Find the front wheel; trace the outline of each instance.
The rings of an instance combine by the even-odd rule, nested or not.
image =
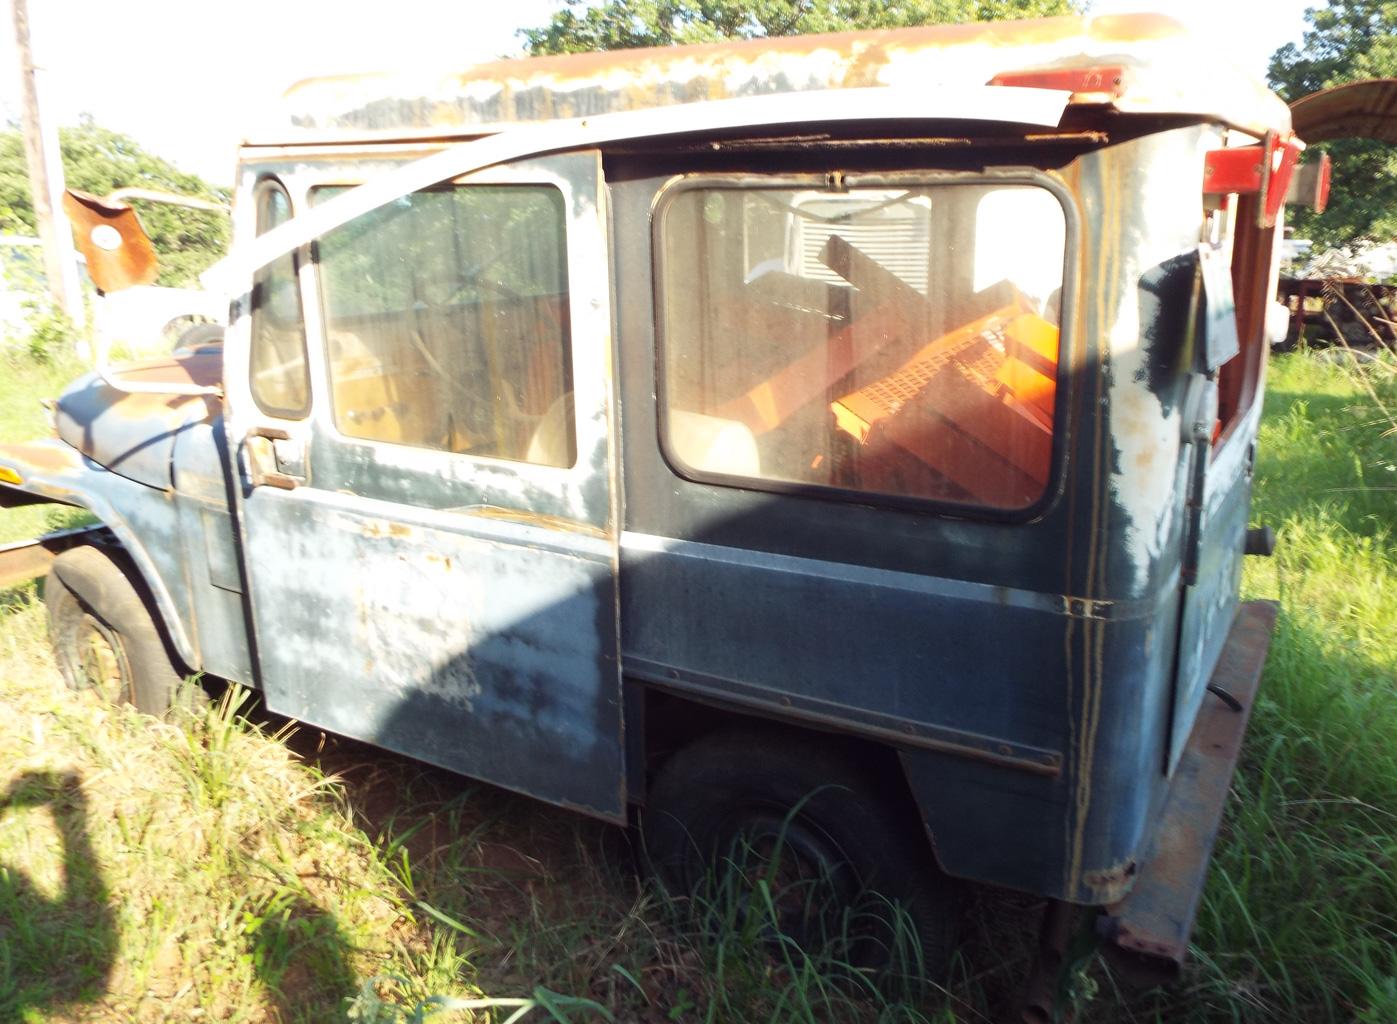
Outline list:
[[[666,890],[702,900],[733,897],[733,883],[764,903],[748,911],[764,917],[766,927],[797,943],[807,953],[833,950],[835,959],[861,969],[936,978],[944,974],[953,951],[955,919],[953,882],[940,872],[912,813],[887,796],[878,776],[837,740],[824,741],[755,729],[738,729],[703,737],[665,762],[650,788],[643,821],[646,862]]]
[[[131,705],[143,712],[161,716],[177,703],[189,708],[202,702],[203,691],[196,685],[182,686],[183,677],[144,600],[122,567],[100,548],[84,545],[67,550],[55,558],[45,583],[44,598],[48,617],[49,633],[59,670],[70,690],[95,690],[106,702]]]

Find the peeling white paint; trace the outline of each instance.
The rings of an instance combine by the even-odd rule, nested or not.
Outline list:
[[[1124,551],[1133,571],[1131,597],[1145,593],[1150,564],[1160,556],[1171,533],[1178,503],[1175,495],[1181,443],[1182,414],[1178,406],[1166,415],[1160,399],[1143,387],[1152,357],[1142,346],[1139,289],[1136,283],[1154,268],[1196,248],[1203,225],[1201,182],[1204,153],[1218,144],[1212,133],[1199,133],[1196,150],[1196,175],[1178,159],[1133,158],[1123,151],[1113,158],[1139,168],[1139,208],[1121,214],[1142,224],[1122,249],[1118,273],[1123,281],[1109,334],[1110,384],[1109,399],[1116,459],[1108,482],[1112,502],[1126,513]],[[1125,145],[1121,149],[1162,144],[1155,138]],[[1179,187],[1181,178],[1198,181],[1198,189]]]

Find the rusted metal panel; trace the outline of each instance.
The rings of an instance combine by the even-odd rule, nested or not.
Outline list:
[[[192,622],[204,671],[221,678],[250,684],[254,681],[244,602],[245,591],[234,523],[229,510],[230,494],[236,483],[232,476],[222,416],[181,431],[176,439],[173,460],[174,502],[178,518],[181,558],[190,595]]]
[[[1259,601],[1241,605],[1209,685],[1240,703],[1240,710],[1233,710],[1224,699],[1215,699],[1198,717],[1176,772],[1149,850],[1128,896],[1109,907],[1099,926],[1105,939],[1117,950],[1131,955],[1136,965],[1166,976],[1176,973],[1186,959],[1190,935],[1228,793],[1259,684],[1278,610],[1275,603]]]
[[[1093,150],[1057,172],[1082,230],[1069,249],[1063,304],[1063,473],[1048,502],[1024,522],[1006,523],[842,502],[688,480],[666,463],[656,441],[654,269],[644,248],[625,246],[615,254],[625,378],[626,531],[621,548],[623,656],[627,667],[673,691],[874,737],[896,745],[943,867],[959,875],[1086,904],[1108,903],[1126,890],[1162,791],[1180,609],[1181,490],[1188,462],[1180,434],[1190,302],[1203,209],[1201,185],[1204,154],[1221,143],[1221,129],[1192,125]],[[678,162],[638,155],[616,163],[615,230],[629,238],[649,231],[656,195]],[[1037,772],[1042,751],[1055,759],[1052,773]]]
[[[819,124],[823,130],[834,124],[866,123],[870,110],[876,110],[879,122],[923,123],[936,118],[1053,127],[1059,125],[1068,96],[1058,91],[977,85],[958,89],[851,89],[819,94],[765,94],[696,104],[687,109],[655,108],[617,112],[538,125],[522,125],[501,134],[476,139],[410,163],[310,209],[262,235],[247,239],[200,277],[207,289],[243,295],[253,272],[340,225],[403,195],[499,165],[553,153],[588,150],[611,143],[644,141],[648,145],[698,132],[752,133],[790,125]]]
[[[1190,35],[1179,22],[1157,15],[1123,15],[1090,18],[1070,17],[777,38],[500,61],[444,74],[351,75],[309,80],[290,88],[283,103],[287,128],[270,127],[255,140],[262,143],[292,142],[308,133],[335,139],[376,134],[384,137],[445,136],[530,121],[544,121],[761,94],[887,86],[919,89],[980,87],[1000,74],[1123,65],[1131,69],[1123,88],[1082,93],[1086,102],[1106,100],[1122,111],[1156,114],[1185,113],[1215,118],[1256,134],[1289,128],[1288,110],[1263,85],[1236,71],[1228,60],[1208,60],[1223,41]],[[1211,70],[1207,77],[1196,74],[1204,61]]]
[[[1172,769],[1179,759],[1196,714],[1206,699],[1206,684],[1229,637],[1228,628],[1238,600],[1252,483],[1252,447],[1260,417],[1259,404],[1242,416],[1242,422],[1222,446],[1212,451],[1205,440],[1193,446],[1192,458],[1207,460],[1202,492],[1194,496],[1199,505],[1192,528],[1196,531],[1197,562],[1184,594],[1168,765]]]
[[[1292,103],[1291,108],[1295,132],[1306,142],[1314,143],[1350,137],[1397,143],[1397,78],[1382,78],[1349,83],[1312,93]]]
[[[105,199],[69,188],[63,198],[64,210],[73,224],[77,244],[83,255],[93,283],[103,292],[108,293],[154,282],[158,274],[157,257],[136,213],[127,203]]]
[[[53,558],[55,553],[41,541],[25,541],[16,543],[0,546],[0,588],[5,588],[45,574]]]
[[[10,467],[22,482],[0,489],[28,500],[60,502],[86,508],[109,528],[148,585],[173,644],[186,666],[238,681],[251,681],[239,574],[227,512],[230,486],[219,402],[209,397],[131,394],[111,389],[91,374],[70,386],[58,403],[60,429],[87,453],[62,440],[0,446],[0,466]],[[118,373],[132,381],[204,384],[221,380],[221,358],[215,348],[134,365]]]
[[[45,574],[54,557],[63,550],[93,536],[101,530],[101,526],[86,526],[52,532],[34,540],[17,542],[0,546],[0,589],[10,587]]]

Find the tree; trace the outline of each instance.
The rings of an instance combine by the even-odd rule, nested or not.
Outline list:
[[[227,203],[229,194],[143,150],[133,139],[85,120],[77,127],[60,129],[60,146],[67,187],[102,196],[123,186],[137,186]],[[198,274],[226,253],[230,232],[229,218],[225,215],[139,200],[133,202],[160,260],[159,285],[186,286],[193,284]],[[18,131],[0,131],[0,234],[34,235],[35,225],[21,137]]]
[[[891,28],[925,24],[1070,14],[1076,11],[1074,0],[606,0],[598,5],[589,0],[562,0],[565,5],[542,27],[519,30],[529,54],[540,55],[828,32],[859,28]]]
[[[1301,45],[1288,44],[1276,52],[1270,63],[1269,76],[1271,84],[1290,102],[1327,87],[1369,78],[1397,76],[1397,0],[1330,0],[1328,7],[1312,8],[1305,14],[1310,26]],[[1397,149],[1377,141],[1352,139],[1320,144],[1315,148],[1327,150],[1334,162],[1334,183],[1327,211],[1321,215],[1299,210],[1294,219],[1296,232],[1326,244],[1343,244],[1359,238],[1388,239],[1397,233]]]

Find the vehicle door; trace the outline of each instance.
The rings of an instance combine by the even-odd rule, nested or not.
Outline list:
[[[1266,342],[1263,325],[1271,233],[1246,231],[1232,246],[1199,247],[1204,311],[1195,367],[1189,378],[1183,422],[1189,453],[1189,475],[1182,509],[1185,525],[1181,572],[1182,591],[1175,690],[1168,765],[1171,773],[1186,742],[1236,613],[1248,521]],[[1234,299],[1234,277],[1240,286]]]
[[[323,232],[313,242],[261,268],[229,339],[230,442],[242,473],[239,520],[259,679],[269,708],[279,713],[522,792],[615,819],[624,815],[616,598],[616,523],[606,237],[599,155],[583,151],[504,165],[405,194]],[[344,190],[323,186],[300,198],[313,205]],[[290,200],[270,182],[268,209]]]

